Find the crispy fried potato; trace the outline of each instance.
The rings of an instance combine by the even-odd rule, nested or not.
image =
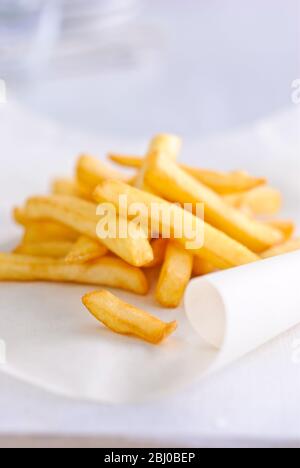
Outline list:
[[[31,219],[36,220],[46,218],[63,224],[75,230],[79,233],[100,241],[109,250],[133,266],[142,267],[153,260],[153,252],[150,244],[138,227],[131,226],[131,234],[124,238],[119,235],[119,225],[113,214],[109,212],[106,218],[109,231],[111,225],[116,225],[116,232],[110,232],[108,237],[99,239],[97,233],[97,225],[102,217],[96,215],[96,205],[92,203],[74,197],[62,196],[51,196],[47,197],[36,197],[29,200],[26,205],[26,215]]]
[[[108,152],[108,158],[113,162],[124,167],[139,169],[142,167],[144,158],[137,156],[120,154],[118,153],[114,153],[110,152],[109,154]]]
[[[193,271],[193,276],[196,277],[203,276],[212,273],[216,271],[216,268],[211,264],[205,260],[199,257],[194,256]]]
[[[152,344],[157,344],[174,332],[177,326],[176,321],[168,323],[163,322],[157,318],[144,311],[138,309],[122,301],[107,291],[100,291],[88,294],[82,298],[82,302],[94,317],[114,332],[121,334],[134,336]]]
[[[153,268],[161,265],[164,261],[166,250],[168,244],[168,240],[166,239],[159,238],[157,239],[152,240],[151,245],[153,252],[154,257],[153,261],[148,264],[143,267],[145,268]]]
[[[20,246],[17,247],[14,251],[14,253],[28,256],[41,257],[52,258],[57,259],[62,258],[66,256],[73,246],[73,242],[63,241],[49,241],[47,242],[22,242]]]
[[[279,230],[283,233],[285,240],[289,240],[293,235],[295,232],[296,227],[294,222],[289,220],[270,220],[265,223]]]
[[[264,178],[257,178],[250,175],[246,172],[242,171],[224,172],[192,168],[183,164],[181,168],[201,183],[212,189],[212,190],[221,195],[236,193],[245,191],[265,184],[267,180]]]
[[[15,207],[12,212],[12,217],[15,222],[21,226],[25,227],[30,221],[26,216],[24,208],[19,207]]]
[[[282,207],[282,196],[280,192],[268,186],[261,186],[248,191],[237,194],[229,195],[225,196],[224,198],[228,203],[234,207],[254,215],[273,215],[278,213]]]
[[[89,192],[92,193],[96,186],[104,180],[111,179],[115,179],[123,181],[127,181],[127,178],[121,173],[115,170],[96,158],[88,155],[83,155],[79,157],[76,169],[76,176],[77,182]]]
[[[238,210],[230,206],[217,194],[207,187],[190,176],[175,163],[168,158],[163,154],[157,153],[153,153],[149,159],[145,176],[145,182],[152,187],[170,202],[192,203],[194,207],[198,203],[204,203],[205,207],[205,217],[206,221],[216,228],[222,231],[226,234],[255,252],[261,252],[269,247],[279,243],[283,240],[283,236],[281,232],[276,229],[248,217]]]
[[[86,200],[91,200],[91,195],[90,191],[86,189],[82,186],[75,180],[66,178],[61,178],[59,179],[55,179],[52,184],[51,191],[52,195],[67,195],[82,198]]]
[[[284,243],[274,247],[266,251],[262,254],[262,258],[266,259],[284,254],[293,252],[299,250],[300,250],[300,238],[289,240],[288,241]]]
[[[112,257],[104,257],[98,260],[84,264],[67,264],[62,260],[47,259],[13,254],[0,254],[0,281],[31,281],[65,282],[72,283],[98,285],[123,289],[141,295],[147,294],[148,290],[148,285],[147,280],[144,274],[140,269],[130,266],[120,259]]]
[[[106,255],[108,251],[106,247],[97,241],[86,236],[80,236],[76,243],[72,245],[67,254],[65,258],[65,263],[83,263],[100,258]]]
[[[151,142],[149,146],[147,155],[144,159],[141,167],[135,180],[134,185],[137,188],[142,189],[148,192],[153,193],[153,189],[149,185],[145,183],[145,176],[148,166],[148,162],[149,158],[153,152],[164,153],[168,158],[176,160],[181,148],[182,142],[180,138],[174,135],[168,134],[162,134],[154,137]]]
[[[182,227],[186,221],[186,223],[193,227],[195,233],[199,232],[204,234],[204,246],[198,249],[190,248],[193,254],[205,259],[217,268],[223,269],[241,265],[257,261],[259,257],[244,246],[217,229],[204,222],[187,211],[160,198],[127,185],[118,181],[107,181],[98,186],[94,194],[95,199],[99,202],[108,202],[114,204],[117,210],[119,206],[119,195],[126,195],[129,206],[135,202],[139,202],[147,206],[149,218],[144,222],[150,221],[159,228],[161,236],[166,231],[170,230],[171,237],[181,242],[183,246],[188,247],[192,241],[191,237],[186,237],[184,233],[179,239],[179,232],[176,236],[176,227],[173,220],[177,220]],[[151,210],[153,204],[160,208],[158,212]]]
[[[182,300],[186,288],[191,278],[193,265],[193,255],[180,245],[175,244],[175,242],[170,241],[167,247],[165,258],[160,275],[156,290],[156,299],[161,306],[168,308],[174,308],[178,307]]]
[[[29,220],[24,232],[23,243],[32,243],[36,242],[41,243],[54,242],[52,241],[61,242],[75,242],[78,238],[78,233],[75,231],[61,224],[49,221],[35,221]]]
[[[265,184],[267,179],[254,177],[243,171],[224,172],[195,168],[182,164],[179,166],[196,179],[216,192],[223,195],[233,194],[243,192]],[[135,156],[109,153],[110,160],[122,166],[140,169],[143,164],[143,158]]]

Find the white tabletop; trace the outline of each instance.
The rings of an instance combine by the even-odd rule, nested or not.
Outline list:
[[[151,1],[146,5],[147,11],[142,23],[150,23],[163,32],[162,51],[156,62],[138,69],[106,71],[96,75],[46,81],[19,93],[22,103],[39,113],[81,131],[88,131],[111,142],[123,139],[145,141],[156,131],[176,131],[191,140],[221,130],[226,130],[268,114],[290,104],[290,83],[300,75],[298,59],[297,25],[296,8],[299,2],[294,0],[284,3],[279,0],[256,1],[245,4],[236,0],[203,2],[186,1],[183,9],[181,0]],[[57,397],[0,373],[0,442],[9,444],[16,435],[22,435],[24,443],[30,443],[32,434],[70,437],[74,444],[74,436],[87,436],[90,443],[101,445],[165,444],[193,446],[246,445],[294,445],[300,443],[300,411],[299,402],[300,368],[295,355],[295,348],[300,338],[300,326],[291,332],[218,374],[183,392],[160,401],[130,406],[114,406],[77,402]],[[241,157],[241,166],[247,167],[253,163]],[[0,156],[2,162],[9,167],[10,161]]]

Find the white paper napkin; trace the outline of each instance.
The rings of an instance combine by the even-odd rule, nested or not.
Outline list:
[[[74,398],[118,403],[156,397],[179,389],[200,378],[208,372],[237,358],[279,334],[300,321],[300,300],[296,284],[300,269],[299,254],[291,254],[283,257],[213,275],[204,280],[195,280],[188,290],[186,298],[188,318],[182,307],[175,311],[161,310],[151,297],[143,298],[117,292],[120,297],[166,320],[178,319],[179,329],[164,345],[155,347],[133,339],[113,334],[95,321],[81,305],[81,295],[96,288],[66,285],[30,284],[0,284],[0,339],[5,340],[7,348],[7,365],[2,367],[3,371],[52,391]],[[1,250],[5,249],[18,233],[8,220],[8,208],[29,194],[44,191],[50,178],[71,169],[77,152],[89,150],[100,155],[112,148],[139,151],[140,145],[135,143],[129,148],[129,142],[96,141],[88,136],[67,132],[12,106],[0,110],[0,129],[2,141],[1,162],[6,169],[0,173],[1,221]],[[219,167],[222,156],[222,165],[233,168],[244,167],[243,152],[252,152],[253,158],[250,169],[258,174],[269,175],[285,192],[290,214],[299,218],[298,208],[300,200],[299,178],[299,113],[295,110],[243,130],[236,134],[202,143],[186,144],[190,151],[188,158],[192,160],[191,154],[201,154],[202,165]],[[220,350],[208,342],[219,345]]]

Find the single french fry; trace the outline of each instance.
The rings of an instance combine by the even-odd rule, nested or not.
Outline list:
[[[15,222],[21,226],[25,227],[30,221],[26,216],[25,211],[23,208],[19,207],[15,207],[12,212],[12,217]]]
[[[152,140],[149,146],[147,155],[144,159],[141,167],[135,180],[134,185],[137,188],[145,190],[151,193],[153,191],[149,185],[145,183],[145,175],[147,171],[148,165],[148,161],[150,157],[153,152],[163,153],[170,159],[176,160],[180,151],[182,143],[181,139],[177,136],[169,134],[161,134],[155,136]]]
[[[192,168],[185,165],[181,165],[181,168],[194,178],[214,191],[221,195],[242,192],[265,184],[267,179],[254,177],[243,171],[224,172]]]
[[[126,155],[117,153],[113,153],[112,152],[108,153],[108,158],[113,162],[124,167],[139,169],[142,167],[144,158],[138,156]]]
[[[158,151],[168,155],[171,159],[176,160],[180,152],[182,146],[182,142],[181,138],[175,135],[171,134],[158,134],[151,140],[148,151],[150,153]]]
[[[180,167],[196,179],[216,192],[223,195],[234,194],[246,191],[265,184],[267,179],[254,177],[243,171],[223,172],[196,168],[181,164]],[[109,156],[110,160],[122,166],[140,169],[143,164],[143,158],[135,156],[110,153]]]
[[[100,258],[106,255],[108,251],[106,247],[97,241],[86,236],[80,236],[76,243],[72,245],[66,255],[65,260],[66,263],[83,263]]]
[[[283,233],[285,240],[288,240],[294,235],[296,227],[294,222],[293,221],[285,220],[281,220],[277,219],[279,220],[272,220],[266,221],[266,225],[267,224],[279,230]]]
[[[104,180],[113,179],[121,180],[122,181],[126,181],[127,179],[123,174],[110,167],[98,159],[88,155],[81,155],[78,160],[76,170],[76,176],[77,182],[89,192],[92,193],[96,186]]]
[[[262,258],[266,259],[284,254],[293,252],[299,250],[300,250],[300,238],[295,239],[289,240],[264,252],[263,251]]]
[[[242,193],[224,196],[224,200],[234,207],[247,212],[251,213],[255,215],[272,215],[277,214],[280,210],[282,206],[282,196],[280,191],[276,190],[271,187],[267,186],[261,186]]]
[[[216,271],[216,268],[211,264],[205,260],[199,257],[194,256],[193,271],[193,275],[194,277],[203,276],[212,273]]]
[[[167,247],[165,258],[160,275],[156,290],[156,299],[161,306],[168,308],[174,308],[178,307],[182,300],[186,288],[191,278],[193,265],[193,255],[180,245],[170,241]]]
[[[75,230],[79,233],[87,236],[99,241],[109,250],[133,266],[141,267],[153,260],[153,254],[151,246],[148,240],[138,227],[131,226],[131,232],[125,237],[119,236],[119,220],[115,213],[109,212],[102,217],[96,214],[96,204],[73,197],[63,196],[50,196],[48,197],[36,197],[28,200],[26,204],[26,215],[33,220],[44,219],[44,218],[59,222]],[[107,226],[108,231],[106,237],[99,238],[98,222],[104,221]]]
[[[148,285],[147,280],[142,270],[131,266],[118,258],[110,257],[104,257],[95,261],[84,264],[67,264],[62,260],[47,259],[35,257],[11,254],[0,254],[0,281],[12,281],[29,282],[38,281],[61,282],[96,285],[111,287],[122,289],[142,295],[148,293]]]
[[[153,261],[148,264],[143,267],[145,268],[153,268],[161,265],[164,261],[166,250],[168,244],[168,240],[166,239],[159,238],[157,239],[152,240],[151,245],[153,252],[154,257]]]
[[[36,243],[59,242],[75,242],[78,237],[78,233],[75,231],[61,224],[49,221],[35,221],[29,220],[25,228],[23,239],[23,243]]]
[[[104,182],[98,186],[94,194],[95,199],[99,202],[108,202],[113,204],[119,210],[119,199],[120,195],[125,195],[129,206],[134,203],[138,202],[142,204],[146,207],[148,212],[147,219],[144,220],[145,224],[148,222],[158,227],[161,237],[166,232],[170,231],[170,237],[177,240],[186,248],[190,248],[193,254],[205,259],[213,264],[217,268],[223,269],[241,265],[257,261],[259,257],[244,246],[217,229],[204,222],[189,212],[184,210],[179,205],[174,205],[160,198],[132,187],[126,184],[113,180]],[[204,244],[200,249],[190,245],[193,241],[192,237],[186,235],[184,232],[180,236],[176,231],[176,226],[174,220],[181,226],[188,224],[192,227],[191,231],[195,232],[195,236],[203,232]],[[157,209],[153,210],[154,205]]]
[[[248,217],[243,213],[227,204],[219,195],[189,175],[176,164],[162,153],[153,153],[148,160],[147,169],[145,175],[145,182],[152,187],[165,198],[171,202],[190,203],[195,207],[197,204],[204,203],[205,207],[205,220],[213,226],[247,247],[255,252],[261,252],[283,240],[283,236],[280,231]]]
[[[177,327],[177,322],[175,321],[168,323],[162,321],[146,312],[139,309],[122,301],[107,291],[100,291],[88,294],[83,297],[82,301],[84,305],[94,317],[111,330],[119,334],[129,335],[134,336],[152,344],[158,344],[174,332]]]
[[[86,189],[82,186],[75,180],[66,178],[61,178],[59,179],[55,179],[52,184],[51,191],[52,195],[67,195],[82,198],[87,200],[91,200],[91,196],[90,191]]]
[[[73,242],[63,241],[50,241],[46,242],[22,242],[14,251],[14,253],[19,254],[30,256],[52,258],[57,259],[65,257],[73,246]]]

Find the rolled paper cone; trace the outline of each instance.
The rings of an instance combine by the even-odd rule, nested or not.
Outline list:
[[[248,265],[194,279],[187,289],[185,296],[185,310],[190,323],[203,340],[212,345],[218,350],[213,367],[220,367],[241,357],[291,328],[300,322],[300,290],[299,286],[300,270],[300,251],[291,253]]]

